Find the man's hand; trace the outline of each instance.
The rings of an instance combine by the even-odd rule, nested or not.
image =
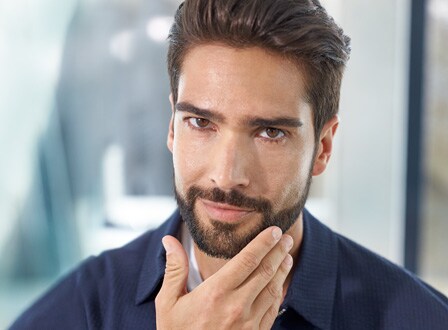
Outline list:
[[[217,272],[191,292],[187,293],[186,286],[188,275],[188,259],[186,253],[178,240],[171,236],[164,236],[163,241],[167,254],[167,260],[164,280],[160,291],[155,300],[157,329],[161,330],[184,329],[270,329],[277,315],[283,296],[283,285],[292,265],[292,257],[288,253],[292,247],[293,241],[289,235],[282,235],[280,229],[276,227],[270,227],[263,231],[238,254]]]

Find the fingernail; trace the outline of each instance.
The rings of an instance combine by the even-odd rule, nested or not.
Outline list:
[[[288,252],[292,247],[293,245],[293,240],[290,235],[285,235],[283,239],[283,242],[284,246]]]
[[[167,239],[163,238],[162,240],[162,244],[166,252],[166,254],[170,254],[172,251],[172,247],[170,243],[165,240]]]
[[[293,260],[291,255],[289,254],[285,257],[284,262],[284,263],[287,267],[291,267],[293,263]]]
[[[277,241],[281,238],[282,234],[282,232],[280,228],[276,227],[272,230],[272,235],[275,240]]]

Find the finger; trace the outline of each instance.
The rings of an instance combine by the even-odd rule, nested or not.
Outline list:
[[[283,295],[284,283],[292,267],[293,261],[291,255],[287,254],[274,277],[265,287],[256,298],[252,306],[252,311],[253,315],[259,315],[260,319],[267,313],[269,308],[272,307],[273,303],[278,299],[283,300]]]
[[[222,267],[220,271],[214,274],[213,278],[208,278],[223,289],[226,290],[231,290],[236,288],[243,283],[258,266],[263,259],[282,237],[281,229],[277,227],[269,227],[259,234],[243,249],[238,254]]]
[[[187,293],[186,289],[187,277],[188,279],[189,264],[187,255],[181,243],[175,238],[171,236],[166,236],[162,239],[162,243],[166,251],[166,262],[165,273],[162,286],[159,293],[158,298],[170,306],[174,305],[179,298],[180,297]]]
[[[281,299],[276,299],[269,308],[263,317],[262,317],[259,328],[261,330],[267,330],[271,329],[278,315],[280,306],[281,304]]]
[[[293,240],[291,236],[284,234],[281,240],[265,257],[257,268],[248,278],[241,287],[241,292],[245,292],[248,298],[248,302],[252,303],[260,293],[263,289],[264,291],[267,286],[268,290],[273,285],[272,280],[277,273],[282,263],[293,245]]]

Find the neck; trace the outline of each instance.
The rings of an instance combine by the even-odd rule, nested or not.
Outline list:
[[[194,251],[200,273],[203,280],[205,280],[211,276],[224,266],[229,260],[211,257],[206,254],[199,249],[194,242]],[[301,245],[303,234],[303,223],[302,212],[297,220],[285,234],[289,235],[293,238],[294,242],[293,246],[290,252],[289,252],[293,258],[295,265],[298,259],[299,249]],[[283,293],[284,297],[291,281],[294,269],[294,265],[285,282]]]

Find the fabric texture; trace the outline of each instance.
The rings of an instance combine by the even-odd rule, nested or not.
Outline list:
[[[291,284],[281,308],[285,310],[274,323],[273,329],[369,329],[448,330],[448,299],[412,274],[344,237],[333,232],[304,209],[304,232],[302,244]],[[160,228],[148,232],[121,248],[107,251],[96,257],[89,258],[57,284],[24,313],[10,328],[14,329],[156,329],[154,300],[160,288],[165,268],[165,254],[161,242],[163,236],[169,234],[179,237],[182,220],[177,210]]]

